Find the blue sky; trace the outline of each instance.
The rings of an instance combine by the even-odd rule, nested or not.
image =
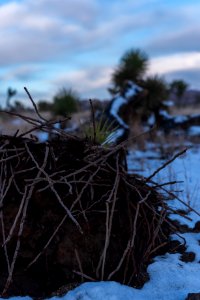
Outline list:
[[[82,98],[98,98],[102,99],[110,97],[106,89],[110,86],[111,74],[125,51],[131,48],[140,48],[148,54],[150,62],[147,74],[159,74],[165,77],[168,82],[174,79],[184,79],[190,84],[190,88],[200,89],[200,1],[196,0],[165,0],[142,0],[138,1],[130,0],[30,0],[11,1],[0,0],[0,91],[1,103],[3,103],[7,88],[12,87],[17,89],[19,98],[27,99],[22,87],[27,87],[36,101],[40,99],[51,99],[61,87],[72,88],[79,92]]]

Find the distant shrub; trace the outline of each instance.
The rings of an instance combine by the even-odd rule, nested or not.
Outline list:
[[[40,100],[38,103],[39,112],[40,111],[52,111],[53,105],[53,104],[49,102],[44,100]]]
[[[70,114],[76,112],[78,108],[78,103],[80,99],[77,93],[71,89],[67,89],[63,88],[54,96],[53,103],[53,111],[55,115],[67,116],[66,115],[66,114]]]

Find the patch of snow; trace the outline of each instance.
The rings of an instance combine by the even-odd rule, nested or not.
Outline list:
[[[174,106],[174,101],[170,100],[167,100],[162,102],[165,106],[170,107]]]
[[[41,132],[37,132],[36,134],[37,138],[38,136],[39,142],[46,142],[48,140],[49,136],[50,135],[46,132],[45,132],[39,131]]]
[[[52,126],[56,129],[60,129],[61,127],[61,123],[59,121],[58,123],[56,123]]]
[[[165,119],[169,119],[167,120],[174,118],[165,110],[161,109],[159,112],[159,115],[165,118]]]
[[[179,115],[174,117],[174,122],[177,124],[185,122],[188,120],[188,116],[183,115]]]
[[[156,120],[155,119],[155,115],[153,114],[151,114],[147,121],[147,123],[149,126],[153,126],[154,125]]]
[[[129,99],[136,95],[144,89],[142,88],[136,84],[130,81],[128,81],[128,88],[126,92],[125,93],[125,98],[128,99]]]
[[[175,194],[182,200],[190,205],[200,213],[200,182],[199,178],[200,160],[199,149],[188,149],[185,155],[180,156],[170,164],[163,169],[152,178],[155,182],[162,183],[172,181],[182,181],[175,184],[169,185],[168,190],[174,191]],[[159,149],[156,151],[152,149],[147,150],[143,151],[129,151],[127,158],[128,164],[128,171],[137,170],[141,176],[147,177],[154,173],[165,161],[163,160],[159,160],[160,152],[159,154]],[[192,222],[184,218],[177,215],[171,215],[171,218],[181,221],[181,223],[189,225],[193,227],[194,225],[200,218],[198,215],[191,211],[187,216],[193,220]],[[169,200],[168,203],[173,209],[186,209],[186,207],[177,200]]]
[[[130,127],[122,120],[122,119],[118,114],[121,107],[123,105],[127,103],[127,100],[121,96],[116,96],[118,97],[115,97],[111,106],[110,113],[118,122],[121,126],[127,129]]]
[[[188,134],[191,136],[200,135],[200,126],[196,126],[198,125],[194,126],[196,125],[192,126],[191,126],[188,131]]]
[[[123,135],[125,130],[123,129],[125,128],[121,128],[117,129],[109,135],[106,139],[102,144],[103,145],[107,144],[114,143],[118,140],[117,139]]]

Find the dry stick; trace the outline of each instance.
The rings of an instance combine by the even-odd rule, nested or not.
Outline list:
[[[148,133],[153,129],[150,130],[145,132],[137,135],[115,146],[113,149],[103,156],[99,158],[95,161],[89,163],[85,166],[78,170],[65,176],[65,178],[71,177],[72,175],[76,175],[86,170],[92,166],[94,166],[98,165],[104,160],[105,160],[112,155],[121,149],[130,141]]]
[[[92,115],[93,130],[93,142],[96,143],[96,129],[95,116],[93,104],[91,98],[89,101],[90,103]]]
[[[186,238],[184,238],[180,235],[177,233],[177,227],[174,226],[171,222],[166,219],[165,220],[165,221],[170,227],[174,232],[176,234],[181,238],[183,239],[185,244],[186,244],[185,239]],[[160,214],[154,210],[151,206],[147,205],[149,204],[145,202],[144,204],[148,207],[148,209],[152,210],[156,216],[157,215],[159,218],[160,216]]]
[[[51,242],[59,230],[61,226],[62,226],[66,219],[67,219],[68,215],[65,215],[62,219],[61,221],[51,236],[48,241],[43,248],[41,252],[40,250],[40,254],[39,252],[38,255],[30,262],[26,268],[26,270],[32,266],[39,258],[44,252],[48,247]]]
[[[196,210],[193,208],[188,204],[179,198],[178,196],[171,192],[163,188],[160,188],[169,194],[171,196],[175,198],[184,205],[192,211],[195,212],[199,217],[200,215],[200,213]]]
[[[169,191],[161,186],[160,189],[162,190],[172,197],[176,199],[180,202],[185,206],[191,210],[189,211],[191,211],[195,212],[199,217],[200,215],[200,213],[198,211],[193,208],[188,204],[182,200],[176,195],[172,192],[170,191]],[[153,182],[152,180],[151,183],[155,184],[154,180]]]
[[[19,251],[21,243],[20,239],[23,231],[26,215],[29,202],[30,198],[32,195],[32,193],[31,188],[29,192],[29,193],[23,208],[22,217],[20,223],[18,234],[18,238],[13,257],[9,273],[2,295],[5,295],[12,281],[13,273],[16,261]]]
[[[17,157],[17,158],[25,153],[25,151],[21,152],[12,156],[10,156],[6,158],[0,159],[0,163],[11,160],[12,159],[16,157]]]
[[[151,251],[152,251],[151,249],[154,245],[155,240],[159,232],[160,228],[160,227],[162,223],[165,219],[166,215],[166,212],[164,208],[160,215],[160,220],[159,218],[158,223],[156,227],[153,232],[152,241],[150,245],[148,247],[146,251],[144,256],[146,257],[146,256],[148,257],[149,256]]]
[[[2,149],[1,151],[0,149],[0,153],[6,153],[6,154],[10,152],[16,152],[16,150],[17,149]],[[17,150],[20,151],[24,150],[24,148],[18,148]]]
[[[106,257],[107,251],[107,249],[109,245],[109,237],[110,239],[109,232],[109,204],[110,203],[106,202],[106,234],[104,247],[102,255],[99,262],[101,263],[102,260],[101,278],[101,280],[103,280],[105,264]],[[96,271],[98,272],[98,266]],[[99,266],[100,268],[100,263]]]
[[[151,255],[159,249],[163,247],[168,244],[168,240],[167,242],[164,242],[155,248],[150,252],[149,253],[148,255],[150,256]]]
[[[22,119],[28,123],[32,125],[36,125],[38,123],[39,123],[38,125],[42,125],[43,123],[39,120],[26,116],[24,116],[20,114],[8,111],[0,110],[1,113],[3,113],[17,117],[21,118]]]
[[[91,281],[97,281],[95,279],[87,275],[77,271],[73,270],[73,274],[74,273],[81,276],[83,278],[87,279]]]
[[[140,202],[138,202],[136,207],[136,211],[133,223],[133,231],[131,240],[130,247],[133,248],[135,240],[136,233],[136,229],[138,217],[139,214]]]
[[[20,134],[18,137],[22,137],[26,135],[31,133],[31,132],[39,130],[50,133],[52,132],[52,128],[54,132],[54,133],[66,136],[66,137],[70,137],[71,139],[75,139],[77,138],[72,135],[67,134],[66,132],[61,129],[55,128],[53,128],[51,127],[59,121],[55,120],[50,120],[45,123],[40,121],[37,122],[41,123],[38,125],[34,124],[32,125],[36,125],[35,126],[28,130]],[[70,118],[66,117],[68,118],[65,118],[61,121],[63,122],[70,119]]]
[[[24,89],[26,92],[34,108],[36,113],[40,119],[46,122],[48,121],[40,114],[34,101],[32,98],[32,97],[29,92],[27,88],[25,86]]]
[[[41,115],[38,110],[37,106],[34,101],[31,95],[26,87],[24,87],[24,89],[26,92],[34,108],[36,113],[40,119],[48,124],[48,125],[58,123],[58,121],[57,120],[52,122],[51,120],[50,122]],[[66,118],[60,122],[64,122],[66,120],[71,119],[67,117],[68,118]]]
[[[75,223],[81,233],[83,233],[82,229],[80,225],[76,219],[74,217],[71,212],[63,202],[57,191],[55,189],[53,185],[50,186],[50,188],[56,197],[61,206],[62,206],[68,215],[70,219],[71,219],[73,223]],[[25,144],[25,146],[32,160],[33,161],[40,172],[40,174],[43,173],[51,185],[51,182],[52,182],[48,175],[45,171],[44,168],[41,168],[38,163],[35,159],[29,148],[27,144]],[[49,150],[50,149],[46,147],[46,152],[48,157]]]
[[[167,207],[168,211],[170,211],[177,215],[179,215],[184,218],[190,221],[192,221],[192,219],[186,215],[182,213],[179,211],[175,210],[170,207]]]
[[[154,188],[158,188],[168,185],[168,186],[171,185],[182,183],[185,181],[168,181],[170,182],[166,182],[161,184],[156,184],[152,187]]]
[[[25,189],[20,205],[18,211],[16,215],[12,226],[9,231],[9,233],[3,245],[4,246],[9,242],[13,235],[13,233],[16,227],[18,221],[23,209],[24,203],[25,203],[28,189],[26,186]]]
[[[129,251],[130,247],[130,240],[128,240],[128,242],[123,254],[117,266],[109,275],[107,279],[108,282],[114,274],[118,272],[122,265],[122,262],[123,264],[125,258]]]
[[[52,127],[49,127],[59,122],[58,121],[56,120],[51,120],[49,121],[43,118],[42,117],[42,121],[38,119],[33,118],[28,116],[26,116],[16,113],[13,112],[0,110],[0,112],[17,117],[21,118],[22,119],[26,122],[34,126],[35,127],[33,127],[25,132],[24,132],[17,136],[19,137],[17,138],[22,137],[34,131],[38,130],[42,130],[46,132],[50,132],[52,131]],[[72,135],[67,134],[64,130],[53,128],[54,132],[61,134],[63,134],[66,136],[68,136],[73,139],[75,139],[77,138]],[[65,118],[61,121],[60,122],[64,122],[66,120],[71,119],[68,117],[66,118]],[[35,108],[36,106],[34,102],[32,98],[33,103]],[[43,116],[39,115],[39,119],[40,118]],[[36,113],[38,114],[37,111]]]
[[[83,272],[82,264],[81,263],[79,254],[77,249],[75,247],[75,254],[78,264],[81,274],[85,274]],[[83,282],[83,277],[82,275],[81,281]]]
[[[86,183],[83,187],[76,199],[74,201],[70,208],[70,210],[71,212],[73,208],[76,204],[78,202],[80,203],[80,207],[81,207],[84,218],[86,221],[87,223],[88,221],[88,220],[86,216],[85,212],[82,207],[82,204],[80,200],[83,194],[83,193],[88,186],[92,180],[96,175],[99,171],[101,167],[99,166],[95,172],[91,175]]]
[[[30,198],[32,196],[33,188],[29,190],[28,196],[26,199],[25,206],[24,204],[22,215],[21,222],[20,220],[20,225],[18,233],[18,238],[17,243],[15,249],[15,250],[12,261],[9,274],[3,291],[2,295],[5,295],[12,281],[12,278],[15,265],[16,261],[19,251],[21,243],[20,238],[21,240],[21,234],[22,236],[25,221],[27,210]]]
[[[106,235],[104,247],[103,252],[100,258],[99,263],[97,267],[96,273],[98,277],[99,270],[102,262],[101,276],[101,280],[103,280],[104,276],[105,264],[107,254],[107,250],[110,242],[110,238],[112,226],[113,217],[114,213],[115,206],[117,198],[117,192],[119,184],[119,163],[118,165],[119,160],[119,156],[118,154],[116,162],[117,166],[115,181],[112,189],[108,199],[106,201]],[[109,204],[111,201],[111,200],[113,196],[113,201],[110,216],[109,213]]]
[[[185,148],[185,149],[179,152],[173,157],[156,170],[155,169],[154,173],[145,179],[145,182],[147,182],[153,178],[154,176],[168,165],[171,163],[177,158],[183,154],[189,149],[187,148]]]
[[[1,196],[0,205],[3,205],[3,201],[12,183],[14,176],[13,174],[9,179],[8,183],[7,184],[7,188],[6,186],[4,193],[2,190],[2,186],[1,189]],[[5,182],[4,180],[3,187]]]
[[[21,245],[21,237],[23,232],[24,226],[25,221],[28,207],[30,199],[32,195],[33,191],[35,187],[34,186],[30,187],[29,192],[26,186],[25,188],[25,192],[27,189],[27,196],[25,200],[24,207],[23,206],[22,216],[19,227],[17,244],[16,245],[15,250],[12,261],[9,274],[3,291],[2,295],[5,295],[12,281],[13,273],[19,250]],[[46,151],[42,167],[41,169],[44,169],[46,165],[48,156],[48,152]],[[41,170],[39,170],[37,176],[40,176],[41,172]],[[25,194],[26,196],[26,193]],[[11,236],[10,237],[11,239]]]
[[[100,165],[95,172],[90,176],[86,183],[83,187],[78,196],[73,203],[70,208],[71,211],[76,204],[81,198],[83,193],[88,186],[92,180],[97,174],[101,168]]]
[[[151,191],[149,191],[146,195],[145,197],[144,197],[137,203],[135,215],[133,223],[133,228],[132,237],[130,243],[130,247],[131,248],[127,249],[127,254],[129,249],[133,249],[135,243],[135,239],[137,230],[137,224],[139,212],[140,206],[142,203],[146,202],[146,201],[151,193]]]
[[[4,212],[0,211],[0,215],[1,223],[2,232],[3,244],[5,244],[5,229],[3,217],[3,213]],[[7,246],[5,245],[2,247],[4,248],[4,252],[6,260],[8,270],[8,274],[10,271],[10,263],[8,255]]]

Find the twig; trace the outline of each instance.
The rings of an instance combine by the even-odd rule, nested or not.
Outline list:
[[[89,101],[90,103],[92,115],[93,130],[93,142],[96,143],[96,127],[95,118],[95,114],[93,104],[91,98]]]
[[[83,272],[82,264],[81,263],[79,254],[77,249],[75,247],[75,254],[78,264],[80,271],[81,274],[85,274]],[[83,275],[81,279],[82,281],[83,283]]]
[[[48,121],[40,114],[34,101],[35,100],[33,100],[31,95],[26,87],[24,87],[24,89],[26,92],[34,108],[36,113],[40,119],[46,122]]]
[[[172,157],[173,158],[169,160],[163,164],[163,165],[153,172],[153,174],[146,178],[145,181],[146,182],[150,181],[154,176],[168,165],[171,163],[177,158],[185,153],[187,153],[185,152],[189,149],[187,148],[185,148],[185,149],[179,152],[175,155]]]
[[[44,252],[47,249],[51,242],[54,238],[57,233],[67,218],[69,216],[65,215],[62,219],[61,221],[49,239],[43,248],[34,259],[30,262],[26,268],[26,270],[30,268],[39,258]]]

